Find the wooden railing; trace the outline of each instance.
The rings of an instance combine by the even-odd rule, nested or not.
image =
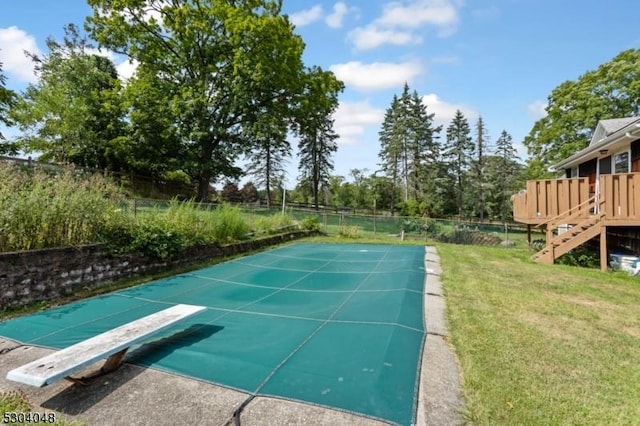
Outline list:
[[[559,179],[527,181],[526,192],[517,193],[513,198],[514,220],[518,222],[530,224],[539,224],[549,220],[588,201],[590,197],[588,178]],[[589,210],[585,209],[574,219],[580,219],[588,216]]]
[[[640,220],[640,173],[630,173],[626,174],[604,175],[600,176],[600,193],[603,194],[604,202],[602,208],[607,214],[607,221],[627,221]]]
[[[552,221],[555,226],[561,223],[574,224],[600,211],[606,212],[606,221],[613,222],[620,226],[629,225],[640,226],[640,173],[600,175],[598,199],[592,200],[595,194],[589,194],[589,186],[587,178],[528,181],[526,190],[514,195],[513,199],[514,219],[518,222],[542,226],[549,225]],[[596,201],[597,208],[589,201]]]

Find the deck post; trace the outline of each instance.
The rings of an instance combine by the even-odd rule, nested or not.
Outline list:
[[[527,224],[527,241],[529,246],[531,246],[531,225],[529,224]]]
[[[606,272],[607,270],[608,258],[607,247],[606,230],[606,226],[602,225],[600,235],[600,263],[601,271]]]

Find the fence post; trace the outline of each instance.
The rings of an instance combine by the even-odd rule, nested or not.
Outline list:
[[[377,231],[376,222],[376,201],[374,197],[373,210],[373,229],[374,235],[375,235]]]

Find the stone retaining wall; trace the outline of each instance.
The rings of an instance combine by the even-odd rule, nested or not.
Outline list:
[[[102,244],[6,253],[0,253],[0,311],[9,308],[70,295],[81,289],[92,289],[118,280],[151,273],[155,273],[212,259],[241,253],[311,235],[306,231],[298,231],[224,246],[214,245],[199,246],[188,248],[179,255],[167,260],[162,260],[139,254],[116,255],[110,254]]]

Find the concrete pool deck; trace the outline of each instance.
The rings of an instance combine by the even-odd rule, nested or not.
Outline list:
[[[234,423],[233,414],[249,397],[245,393],[193,379],[127,364],[110,374],[91,381],[87,387],[64,381],[42,388],[35,388],[5,380],[9,370],[53,352],[52,350],[27,346],[18,346],[10,340],[0,339],[0,391],[22,390],[37,411],[46,410],[59,412],[59,418],[76,419],[88,424],[113,425],[141,425],[200,424],[225,425]],[[425,254],[426,281],[424,295],[424,307],[427,335],[423,350],[418,401],[417,425],[456,425],[462,423],[461,411],[462,403],[459,387],[459,372],[456,358],[447,341],[448,332],[444,315],[445,303],[439,278],[441,271],[438,254],[433,247],[427,247]],[[338,424],[383,426],[383,422],[333,409],[268,397],[255,397],[243,408],[240,420],[242,425],[333,425]]]

